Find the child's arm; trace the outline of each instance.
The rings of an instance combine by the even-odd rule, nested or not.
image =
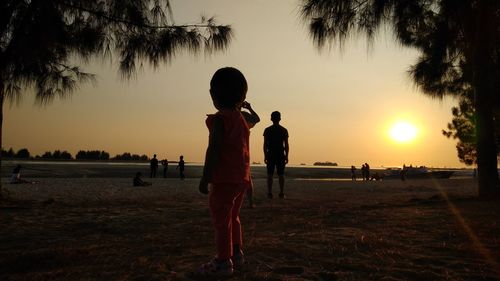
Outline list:
[[[224,126],[223,121],[219,116],[214,118],[213,126],[210,132],[209,138],[209,142],[205,158],[205,162],[203,171],[203,175],[200,182],[199,187],[199,191],[204,194],[208,194],[208,185],[212,180],[211,178],[213,170],[218,160],[218,158],[222,149],[224,132]]]
[[[248,109],[249,113],[245,112],[242,112],[243,116],[249,127],[249,128],[253,128],[259,121],[260,123],[260,118],[256,112],[254,111],[249,103],[245,101],[242,105],[242,108]]]

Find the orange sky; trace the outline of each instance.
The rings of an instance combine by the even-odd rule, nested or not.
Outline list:
[[[288,128],[290,136],[290,164],[331,161],[343,166],[358,165],[368,161],[373,166],[399,166],[406,164],[446,167],[462,167],[456,156],[455,142],[442,136],[441,131],[451,119],[451,108],[456,102],[450,99],[433,100],[419,93],[406,73],[417,54],[394,43],[390,32],[382,32],[370,49],[363,37],[350,39],[341,53],[337,48],[320,52],[314,48],[304,25],[298,17],[298,1],[230,0],[204,1],[172,0],[176,23],[193,22],[202,15],[216,15],[220,23],[231,24],[235,32],[235,39],[227,52],[208,57],[185,54],[178,57],[170,64],[153,71],[146,66],[133,81],[122,81],[117,74],[117,67],[106,62],[95,61],[85,66],[86,70],[98,74],[98,85],[82,85],[69,100],[57,100],[45,107],[34,106],[32,95],[28,91],[18,106],[4,106],[4,148],[29,148],[33,155],[56,149],[67,150],[74,154],[81,149],[101,149],[114,154],[126,152],[151,155],[155,153],[175,161],[181,153],[188,162],[202,162],[207,143],[208,133],[204,123],[205,115],[215,112],[208,93],[209,81],[214,71],[223,66],[237,66],[245,75],[249,84],[248,100],[263,119],[251,132],[252,161],[262,161],[262,133],[270,123],[269,118],[271,111],[278,110],[282,112],[282,125]],[[408,143],[397,143],[388,137],[391,124],[399,120],[407,120],[418,128],[417,139]]]

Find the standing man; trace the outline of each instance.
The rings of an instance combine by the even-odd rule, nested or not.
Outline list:
[[[150,178],[155,178],[158,166],[158,158],[157,160],[156,155],[155,153],[153,157],[150,161]]]
[[[179,159],[178,166],[177,164],[176,170],[179,170],[179,175],[181,180],[184,180],[185,178],[184,171],[185,167],[185,163],[183,155],[181,155]]]
[[[267,165],[267,174],[268,196],[269,200],[273,198],[272,190],[274,169],[276,168],[279,179],[280,192],[278,196],[282,199],[285,199],[284,190],[284,169],[286,164],[288,163],[289,149],[288,137],[289,137],[287,129],[279,125],[281,118],[280,112],[274,111],[271,115],[271,120],[274,124],[264,130],[264,143],[263,147],[265,158],[265,162]]]

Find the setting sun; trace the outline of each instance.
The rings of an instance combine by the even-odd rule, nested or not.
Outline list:
[[[413,140],[414,140],[417,134],[417,128],[412,124],[406,121],[398,121],[391,127],[390,131],[390,135],[393,140],[397,142],[402,142],[400,143],[409,142]]]

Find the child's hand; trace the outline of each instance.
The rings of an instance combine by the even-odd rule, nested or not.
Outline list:
[[[244,101],[242,105],[242,108],[249,109],[251,109],[251,107],[250,103],[249,103],[246,101]]]
[[[208,188],[208,184],[209,184],[206,178],[204,177],[202,177],[202,178],[199,185],[199,191],[203,194],[207,194],[209,193]]]

